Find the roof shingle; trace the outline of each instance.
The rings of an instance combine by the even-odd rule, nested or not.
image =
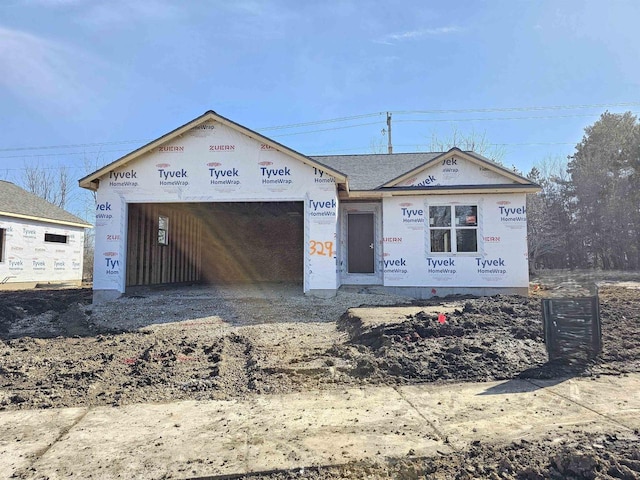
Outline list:
[[[351,190],[373,190],[403,174],[426,163],[436,157],[443,154],[441,152],[420,152],[416,153],[380,154],[346,155],[322,156],[312,156],[311,158],[347,175]]]
[[[0,180],[0,215],[13,216],[26,216],[36,218],[45,222],[73,224],[90,227],[90,224],[78,217],[51,203],[23,189],[8,181]]]

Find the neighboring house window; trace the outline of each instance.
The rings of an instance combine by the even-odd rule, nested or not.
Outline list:
[[[446,252],[453,253],[477,252],[477,206],[467,205],[445,205],[441,206],[429,206],[429,224],[431,253],[442,253]]]
[[[0,229],[0,263],[4,262],[5,238],[5,229]]]
[[[168,245],[169,218],[165,216],[159,216],[158,223],[158,245]]]
[[[68,236],[64,235],[45,233],[45,237],[44,238],[45,242],[60,243],[68,243]]]

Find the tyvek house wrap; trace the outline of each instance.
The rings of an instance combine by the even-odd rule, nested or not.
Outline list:
[[[383,200],[383,213],[384,285],[389,286],[493,287],[528,287],[528,257],[526,235],[526,194],[484,194],[392,197]],[[429,207],[439,205],[477,205],[478,218],[477,233],[477,252],[461,253],[432,253],[429,232]]]
[[[53,282],[78,282],[82,281],[84,233],[84,229],[58,225],[32,220],[4,217],[0,221],[0,229],[4,230],[3,260],[0,264],[0,282],[8,283]],[[66,237],[67,243],[45,241],[45,234],[52,234]]]
[[[209,121],[193,128],[185,134],[139,157],[122,167],[108,173],[100,179],[96,220],[96,259],[94,269],[94,289],[125,291],[125,272],[127,203],[301,201],[305,204],[304,290],[336,288],[336,237],[338,200],[335,180],[325,172],[307,165],[272,147],[215,121]]]

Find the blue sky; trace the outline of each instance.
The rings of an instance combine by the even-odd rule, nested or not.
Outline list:
[[[0,177],[18,182],[23,165],[37,163],[48,168],[66,164],[76,179],[87,173],[86,163],[103,165],[211,109],[308,155],[364,153],[386,147],[385,112],[392,111],[394,152],[430,150],[433,136],[445,140],[454,133],[481,136],[501,150],[503,163],[527,171],[537,162],[549,157],[567,157],[582,137],[584,127],[593,123],[604,110],[640,112],[640,3],[636,0],[572,1],[375,1],[227,0],[0,0]],[[278,129],[274,127],[345,118],[351,119]]]

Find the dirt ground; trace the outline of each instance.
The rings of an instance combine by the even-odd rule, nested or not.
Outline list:
[[[510,296],[437,299],[412,303],[413,313],[397,322],[367,325],[350,306],[407,304],[407,300],[367,289],[341,292],[336,299],[310,299],[287,287],[257,289],[239,295],[230,288],[213,290],[209,287],[144,290],[110,303],[92,307],[90,289],[37,290],[0,293],[0,410],[159,402],[187,399],[229,399],[253,395],[364,385],[461,382],[499,380],[521,377],[550,378],[567,375],[615,375],[640,371],[640,289],[633,281],[626,284],[602,283],[599,294],[604,348],[600,355],[586,364],[572,365],[548,364],[543,336],[540,298],[555,292],[539,278],[529,298]],[[270,478],[640,478],[640,451],[632,441],[612,436],[594,438],[577,434],[560,441],[548,439],[502,446],[476,444],[468,451],[433,459],[397,459],[384,463],[360,464],[271,474]],[[442,317],[435,311],[443,304],[452,305]]]

